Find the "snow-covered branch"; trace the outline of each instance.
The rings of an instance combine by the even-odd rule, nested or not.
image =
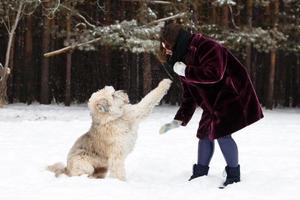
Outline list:
[[[216,0],[212,3],[214,4],[212,5],[221,6],[227,5],[232,6],[236,5],[236,2],[233,0]]]
[[[71,51],[76,49],[85,50],[95,49],[92,45],[96,43],[99,45],[106,45],[117,48],[122,49],[126,51],[139,52],[155,52],[159,46],[158,38],[160,30],[163,25],[162,23],[149,27],[139,26],[135,20],[131,21],[126,21],[108,26],[98,27],[91,31],[87,30],[86,36],[82,37],[85,41],[77,41],[72,44],[68,44],[68,46],[64,48],[51,52],[45,54],[44,56],[49,57],[57,55]]]
[[[184,17],[187,13],[185,12],[181,13],[175,15],[160,19],[154,21],[147,24],[145,25],[149,26],[160,23],[166,21],[173,19]]]
[[[107,26],[96,27],[91,30],[85,30],[85,32],[81,34],[82,41],[75,41],[71,44],[68,42],[65,48],[60,49],[55,51],[44,54],[45,57],[50,57],[69,52],[78,49],[82,50],[85,49],[89,50],[94,49],[93,44],[97,43],[101,45],[106,45],[114,47],[128,51],[137,52],[156,52],[159,47],[159,35],[163,22],[177,18],[184,17],[187,13],[180,13],[175,15],[153,21],[145,25],[138,25],[136,20],[129,21],[125,21],[111,25]]]
[[[132,2],[139,2],[144,3],[159,4],[171,4],[171,2],[167,1],[153,0],[123,0],[121,1]]]
[[[101,37],[97,38],[93,39],[95,40],[90,40],[90,41],[77,44],[70,46],[54,51],[47,53],[44,54],[45,57],[50,57],[61,54],[69,52],[74,50],[82,46],[88,45],[94,43],[95,43],[101,40]]]

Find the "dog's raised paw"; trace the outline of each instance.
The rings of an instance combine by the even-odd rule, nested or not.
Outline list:
[[[170,88],[172,81],[169,79],[164,79],[159,83],[159,87],[161,87],[167,90]]]

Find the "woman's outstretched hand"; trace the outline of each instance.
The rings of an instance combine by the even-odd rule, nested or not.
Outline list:
[[[163,134],[172,129],[180,127],[180,126],[182,123],[182,122],[178,120],[174,120],[169,123],[164,124],[160,129],[159,132],[161,134]]]

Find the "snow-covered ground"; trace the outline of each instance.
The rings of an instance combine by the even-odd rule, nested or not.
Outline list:
[[[149,118],[140,125],[139,136],[135,148],[126,161],[127,177],[129,181],[123,182],[113,179],[90,179],[86,177],[65,177],[55,178],[52,173],[45,170],[46,165],[59,161],[65,162],[68,151],[75,140],[88,130],[91,121],[87,107],[83,105],[67,107],[51,105],[49,106],[13,104],[0,110],[0,200],[58,200],[62,199],[79,200],[170,200],[174,199],[183,200],[198,199],[209,200],[213,199],[222,200],[251,200],[300,200],[300,110],[286,109],[280,109],[264,112],[266,118],[232,135],[239,146],[242,182],[230,186],[223,190],[217,188],[224,178],[222,174],[225,166],[225,162],[217,145],[214,156],[211,163],[209,176],[197,179],[190,182],[187,181],[191,174],[192,166],[196,160],[197,144],[196,132],[201,110],[197,111],[189,125],[170,132],[164,135],[158,135],[159,126],[173,118],[178,107],[164,106],[157,107]]]

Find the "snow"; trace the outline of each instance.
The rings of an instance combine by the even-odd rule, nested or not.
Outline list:
[[[221,6],[226,5],[234,5],[232,6],[236,5],[236,2],[232,0],[217,0],[213,3],[215,3]]]
[[[224,191],[217,188],[225,177],[222,174],[225,166],[225,162],[217,145],[210,167],[209,175],[189,182],[187,181],[191,174],[192,166],[196,160],[197,144],[196,132],[201,110],[198,110],[187,127],[182,127],[162,135],[158,134],[159,127],[172,119],[177,110],[177,106],[163,106],[157,107],[148,119],[141,124],[139,131],[139,136],[134,150],[129,156],[126,162],[127,176],[127,182],[111,179],[90,179],[86,177],[70,177],[63,176],[56,179],[52,173],[45,170],[46,165],[59,161],[66,162],[66,156],[69,149],[77,138],[88,130],[91,121],[86,105],[75,105],[68,107],[57,105],[51,105],[47,106],[35,105],[12,104],[0,109],[0,200],[6,200],[42,200],[78,199],[97,200],[143,200],[204,199],[233,200],[237,199],[266,200],[299,200],[300,196],[300,131],[300,109],[279,109],[264,112],[266,118],[232,135],[239,147],[242,182],[228,186]]]

